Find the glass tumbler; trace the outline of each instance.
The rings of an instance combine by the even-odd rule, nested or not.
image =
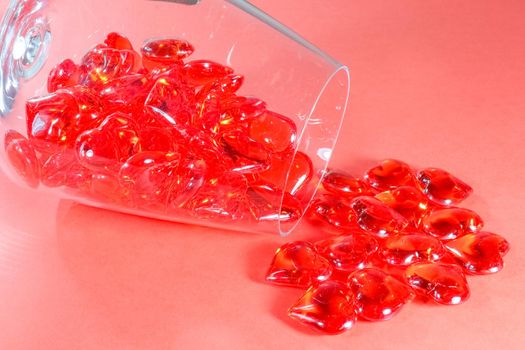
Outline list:
[[[0,167],[15,183],[89,205],[148,217],[249,232],[269,232],[287,235],[297,226],[313,197],[325,171],[342,124],[349,96],[349,73],[346,67],[247,1],[235,0],[14,0],[0,1],[0,9],[5,10],[0,33]]]

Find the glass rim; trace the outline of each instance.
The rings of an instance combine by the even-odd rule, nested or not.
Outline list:
[[[340,116],[336,132],[331,144],[329,156],[324,160],[324,164],[319,177],[314,185],[314,189],[311,194],[298,220],[292,223],[288,229],[283,229],[287,223],[286,220],[280,217],[278,221],[278,231],[281,237],[287,237],[301,222],[317,192],[319,187],[325,175],[334,149],[339,137],[341,129],[343,125],[347,111],[350,93],[350,70],[346,65],[340,64],[330,75],[326,80],[317,97],[305,121],[305,123],[298,137],[297,142],[298,147],[294,151],[293,156],[287,170],[280,202],[279,211],[281,214],[286,193],[284,189],[287,187],[292,166],[299,151],[299,146],[308,127],[310,120],[329,85],[332,84],[336,76],[342,73],[346,78],[346,85],[344,95],[344,105],[341,109]]]

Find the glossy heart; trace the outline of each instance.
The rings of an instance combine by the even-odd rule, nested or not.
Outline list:
[[[389,320],[399,312],[404,305],[414,297],[414,293],[408,285],[401,281],[377,268],[367,268],[356,271],[349,276],[348,284],[355,297],[356,309],[360,318],[370,321],[380,321]]]
[[[394,210],[375,198],[367,196],[361,196],[353,199],[351,203],[351,207],[356,216],[358,225],[364,230],[381,238],[387,237],[390,235],[398,233],[408,225],[408,221],[402,216]]]
[[[315,243],[315,247],[318,252],[332,263],[333,267],[337,269],[351,272],[355,270],[364,268],[374,255],[378,248],[378,242],[370,235],[355,231],[349,234],[319,241]]]
[[[451,252],[458,262],[464,267],[466,271],[472,274],[485,274],[499,272],[504,267],[503,257],[509,250],[509,244],[502,236],[488,232],[476,232],[478,233],[467,234],[457,239],[446,242],[445,247]]]
[[[438,168],[428,168],[419,171],[416,176],[418,186],[427,197],[434,202],[443,205],[454,205],[459,203],[468,197],[473,191],[472,187],[446,171]]]
[[[371,186],[376,189],[383,191],[389,190],[401,186],[410,185],[414,185],[414,178],[413,171],[409,165],[404,162],[394,159],[385,159],[378,165],[368,170],[365,174],[364,178],[368,183]]]
[[[316,282],[326,281],[332,273],[332,267],[328,261],[318,253],[310,243],[302,241],[288,242],[281,247],[276,252],[270,267],[266,275],[266,281],[275,284],[302,287],[307,287]]]
[[[484,223],[480,216],[471,210],[463,208],[447,208],[434,210],[422,218],[421,225],[422,229],[427,233],[442,240],[451,240],[462,236],[468,233],[474,233],[480,231],[483,227]]]
[[[355,298],[349,287],[340,282],[334,281],[327,281],[317,285],[310,287],[307,291],[288,311],[288,315],[294,319],[304,324],[322,332],[329,334],[338,334],[348,330],[356,323]]]
[[[456,265],[436,263],[416,263],[408,267],[405,272],[405,276],[408,283],[419,295],[429,298],[440,304],[449,305],[454,305],[462,303],[468,299],[470,292],[467,281],[461,267]]]

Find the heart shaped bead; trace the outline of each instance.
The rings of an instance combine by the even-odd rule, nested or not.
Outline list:
[[[251,138],[264,145],[269,152],[274,153],[289,151],[293,148],[297,137],[297,132],[295,123],[286,117],[271,111],[265,111],[263,114],[251,120],[248,131],[248,133]]]
[[[26,102],[26,113],[28,136],[35,148],[40,151],[45,152],[53,152],[60,147],[73,144],[79,132],[76,128],[72,128],[71,121],[75,119],[79,112],[79,108],[74,96],[65,90],[61,90],[45,96],[31,99]]]
[[[322,183],[324,189],[329,192],[343,197],[350,198],[363,195],[368,195],[371,193],[368,185],[362,180],[346,174],[339,172],[333,171],[329,171],[324,177]]]
[[[230,95],[225,97],[219,101],[220,105],[220,109],[225,113],[231,116],[232,120],[236,122],[243,122],[261,115],[266,111],[266,103],[258,98],[253,97],[249,97]]]
[[[290,317],[310,327],[328,334],[338,334],[348,330],[353,326],[356,321],[355,301],[354,296],[349,287],[342,283],[337,281],[327,281],[320,284],[310,287],[304,295],[289,309],[288,314]]]
[[[446,171],[438,168],[428,168],[419,171],[416,176],[417,183],[422,192],[425,193],[430,200],[441,205],[454,205],[459,203],[468,197],[473,192],[472,187]]]
[[[184,68],[185,76],[190,84],[195,86],[208,84],[226,76],[233,73],[233,69],[210,60],[195,60],[186,63],[183,68]]]
[[[389,237],[383,242],[382,241],[381,250],[383,259],[390,264],[395,265],[409,265],[418,262],[429,262],[439,260],[445,256],[446,251],[438,239],[424,234],[401,234]]]
[[[129,158],[121,167],[119,173],[119,178],[122,185],[130,190],[130,194],[134,197],[136,203],[139,207],[143,207],[165,210],[172,183],[177,180],[177,170],[180,160],[180,154],[149,151],[145,151],[136,154]]]
[[[332,263],[332,264],[337,270],[352,271],[364,268],[378,249],[378,242],[370,235],[358,232],[353,232],[350,234],[316,242],[315,247],[318,252]]]
[[[378,321],[389,320],[400,311],[402,307],[414,297],[414,293],[410,287],[401,281],[377,268],[367,268],[353,272],[348,279],[348,284],[355,298],[356,309],[360,318],[370,321]]]
[[[256,161],[263,162],[269,162],[269,154],[263,145],[251,138],[240,130],[233,130],[223,134],[222,137],[223,142],[227,145],[227,149],[233,153]]]
[[[308,185],[313,177],[314,170],[311,159],[304,153],[298,151],[295,156],[291,155],[282,156],[274,154],[270,156],[270,165],[268,169],[258,174],[257,178],[272,184],[277,187],[281,187],[284,186],[286,181],[285,191],[293,195],[295,195]],[[292,163],[290,165],[290,157],[293,157]]]
[[[445,246],[465,269],[468,272],[472,274],[485,274],[498,272],[503,268],[504,264],[502,257],[509,251],[509,243],[502,237],[496,234],[488,232],[478,232],[474,234],[467,234],[457,239],[446,242]]]
[[[440,304],[449,305],[454,305],[462,303],[468,299],[470,292],[468,284],[462,269],[457,265],[437,263],[416,263],[408,267],[405,272],[405,276],[408,283],[419,295],[429,298]]]
[[[387,206],[376,198],[367,196],[361,196],[353,199],[351,203],[351,207],[356,216],[358,225],[364,230],[381,238],[384,238],[397,233],[404,229],[408,225],[408,221],[402,216],[394,210]]]
[[[98,126],[102,120],[102,106],[98,97],[92,90],[86,87],[78,86],[61,90],[40,98],[31,99],[26,102],[26,110],[28,134],[32,142],[39,151],[47,154],[52,153],[65,146],[72,146],[80,133],[88,129]]]
[[[393,159],[385,159],[377,166],[372,168],[366,172],[364,178],[368,183],[369,185],[378,190],[383,191],[389,190],[401,186],[410,185],[414,185],[414,178],[413,171],[409,165],[401,161]]]
[[[308,218],[313,224],[325,223],[339,230],[344,231],[356,227],[357,224],[355,215],[349,204],[336,196],[325,194],[312,202],[308,211]]]
[[[142,66],[140,57],[135,51],[129,50],[120,50],[104,47],[96,47],[86,54],[83,58],[80,67],[81,74],[80,77],[80,82],[84,85],[94,89],[99,90],[104,87],[106,83],[116,78],[137,73]]]
[[[155,39],[146,41],[141,50],[144,58],[156,62],[174,62],[179,61],[191,55],[194,51],[194,47],[188,42],[184,40],[167,38],[165,39]]]
[[[421,222],[422,229],[427,233],[442,240],[449,240],[457,238],[469,233],[474,233],[480,231],[482,228],[484,223],[480,216],[471,210],[463,208],[447,208],[443,209],[438,209],[431,212],[424,216]]]
[[[70,59],[66,59],[53,68],[50,72],[48,77],[47,86],[48,92],[51,93],[63,88],[71,87],[79,83],[80,75],[80,70],[78,66]]]
[[[289,242],[280,247],[276,252],[270,267],[266,275],[266,281],[274,284],[301,287],[307,287],[316,282],[326,281],[332,273],[332,267],[327,259],[318,254],[314,248],[310,243],[302,241],[296,241],[294,242]]]
[[[241,87],[244,81],[244,76],[235,74],[229,74],[215,81],[211,84],[210,89],[217,91],[226,96],[230,95],[238,91]]]
[[[98,128],[86,131],[79,136],[76,143],[77,156],[81,165],[96,171],[103,170],[115,170],[119,168],[121,163],[140,151],[141,147],[136,124],[128,115],[121,113],[114,113],[106,118]]]
[[[133,47],[129,39],[122,35],[122,34],[114,32],[112,32],[107,35],[105,41],[104,39],[104,43],[107,47],[119,50],[133,50]]]

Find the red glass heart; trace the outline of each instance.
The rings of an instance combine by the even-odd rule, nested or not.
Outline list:
[[[292,155],[285,156],[273,155],[270,158],[271,162],[269,168],[265,171],[258,174],[258,178],[275,186],[280,187],[284,186],[288,169],[289,171],[285,191],[293,195],[297,194],[302,189],[306,187],[313,177],[314,170],[311,159],[304,152],[297,152],[290,165],[290,158]]]
[[[316,281],[324,281],[328,279],[332,273],[332,267],[328,261],[316,252],[312,244],[302,241],[297,241],[293,242],[289,242],[280,247],[276,252],[266,276],[266,281],[275,284],[302,287],[307,287]]]
[[[389,237],[382,243],[381,252],[384,260],[390,264],[395,265],[409,265],[418,262],[428,262],[440,260],[445,256],[446,251],[439,240],[431,236],[420,234],[401,234]]]
[[[81,165],[94,171],[105,170],[116,170],[118,167],[119,159],[119,155],[115,141],[111,133],[97,129],[92,129],[83,133],[78,137],[75,149],[78,154],[78,158]]]
[[[81,75],[80,80],[82,84],[94,89],[98,90],[102,88],[110,81],[117,78],[136,73],[140,70],[142,66],[140,57],[135,51],[129,50],[119,50],[111,48],[94,48],[84,56],[80,67]]]
[[[474,234],[467,234],[454,240],[446,242],[445,246],[465,269],[468,272],[472,274],[485,274],[498,272],[503,268],[504,264],[502,257],[509,251],[509,243],[502,237],[496,234],[487,232],[478,232]]]
[[[120,181],[124,187],[129,188],[131,194],[134,198],[136,203],[139,207],[159,208],[165,211],[171,184],[176,179],[178,166],[180,161],[180,155],[173,153],[169,153],[146,151],[136,154],[128,159],[121,168],[119,174]]]
[[[233,73],[233,69],[229,67],[220,64],[213,61],[205,60],[196,60],[188,62],[184,65],[185,78],[186,77],[191,85],[204,85],[217,80],[225,76]]]
[[[471,210],[463,208],[447,208],[443,209],[437,209],[424,216],[421,223],[421,226],[425,232],[442,240],[449,240],[457,238],[469,233],[474,233],[480,231],[483,227],[483,221],[480,216]]]
[[[234,122],[242,122],[247,120],[258,116],[262,114],[266,111],[266,103],[258,98],[253,97],[249,97],[230,95],[225,97],[219,101],[220,109],[230,116]]]
[[[437,263],[416,263],[406,268],[405,274],[408,284],[415,290],[417,294],[431,299],[440,304],[449,305],[454,305],[462,303],[468,299],[470,292],[467,281],[461,267],[456,265]]]
[[[467,184],[451,174],[444,170],[436,168],[428,168],[420,171],[416,174],[417,183],[420,188],[428,197],[432,201],[442,205],[454,205],[464,200],[472,193],[473,189]]]
[[[249,136],[258,142],[264,145],[269,152],[274,153],[289,151],[294,147],[297,135],[297,131],[295,123],[286,117],[270,111],[266,111],[261,115],[251,120],[249,127]]]
[[[178,39],[154,39],[152,40],[148,40],[143,46],[141,50],[143,57],[151,61],[166,63],[179,61],[191,55],[194,51],[194,47],[187,41]]]
[[[387,206],[376,198],[367,196],[361,196],[353,199],[351,203],[351,207],[356,216],[358,225],[364,230],[381,238],[384,238],[397,233],[404,229],[408,225],[408,221],[402,216],[394,210]]]
[[[140,139],[137,131],[138,128],[134,121],[127,115],[122,113],[114,113],[106,118],[98,128],[86,131],[79,136],[76,143],[76,148],[78,159],[83,166],[96,171],[101,170],[115,170],[119,168],[120,164],[141,150]]]
[[[254,160],[262,162],[267,162],[269,159],[269,154],[263,146],[263,145],[252,139],[240,130],[233,130],[222,135],[222,140],[227,146],[229,151],[235,154]]]
[[[345,231],[355,227],[357,223],[355,217],[355,215],[349,204],[335,196],[325,194],[312,202],[308,211],[308,219],[315,224],[322,223],[326,223],[340,230]]]
[[[107,47],[120,50],[133,50],[133,46],[128,38],[119,33],[114,32],[110,32],[112,33],[109,33],[104,41],[104,43]]]
[[[238,91],[241,87],[244,81],[244,77],[241,75],[229,74],[217,80],[211,85],[211,89],[218,91],[224,95],[232,94]]]
[[[322,183],[324,189],[329,192],[347,198],[351,198],[362,195],[366,195],[371,194],[370,190],[367,184],[362,180],[341,172],[331,171],[324,176]]]
[[[347,235],[328,239],[316,242],[315,247],[318,252],[332,263],[333,266],[337,269],[347,271],[352,271],[364,268],[374,255],[378,248],[378,242],[370,235],[358,232],[353,232]]]
[[[291,318],[325,333],[332,334],[338,334],[348,330],[356,323],[355,299],[348,286],[340,282],[334,281],[327,281],[317,285],[310,287],[304,295],[289,309],[288,314]]]
[[[388,320],[397,314],[406,303],[413,299],[414,293],[409,286],[390,275],[377,268],[365,268],[351,274],[348,279],[348,284],[355,298],[356,309],[359,317],[369,321],[381,321]]]
[[[35,148],[40,151],[45,152],[53,152],[60,147],[73,144],[79,132],[76,128],[72,127],[74,124],[70,122],[75,119],[79,112],[79,108],[74,96],[67,91],[61,90],[46,96],[31,99],[26,102],[26,113],[28,136]]]
[[[409,165],[401,161],[393,159],[386,159],[376,166],[367,171],[364,177],[370,186],[379,190],[384,191],[392,189],[401,186],[414,184],[414,177],[413,172]]]
[[[48,92],[51,93],[63,88],[71,87],[79,83],[80,75],[80,70],[78,66],[70,59],[66,59],[53,68],[50,72],[48,77],[47,86]]]

